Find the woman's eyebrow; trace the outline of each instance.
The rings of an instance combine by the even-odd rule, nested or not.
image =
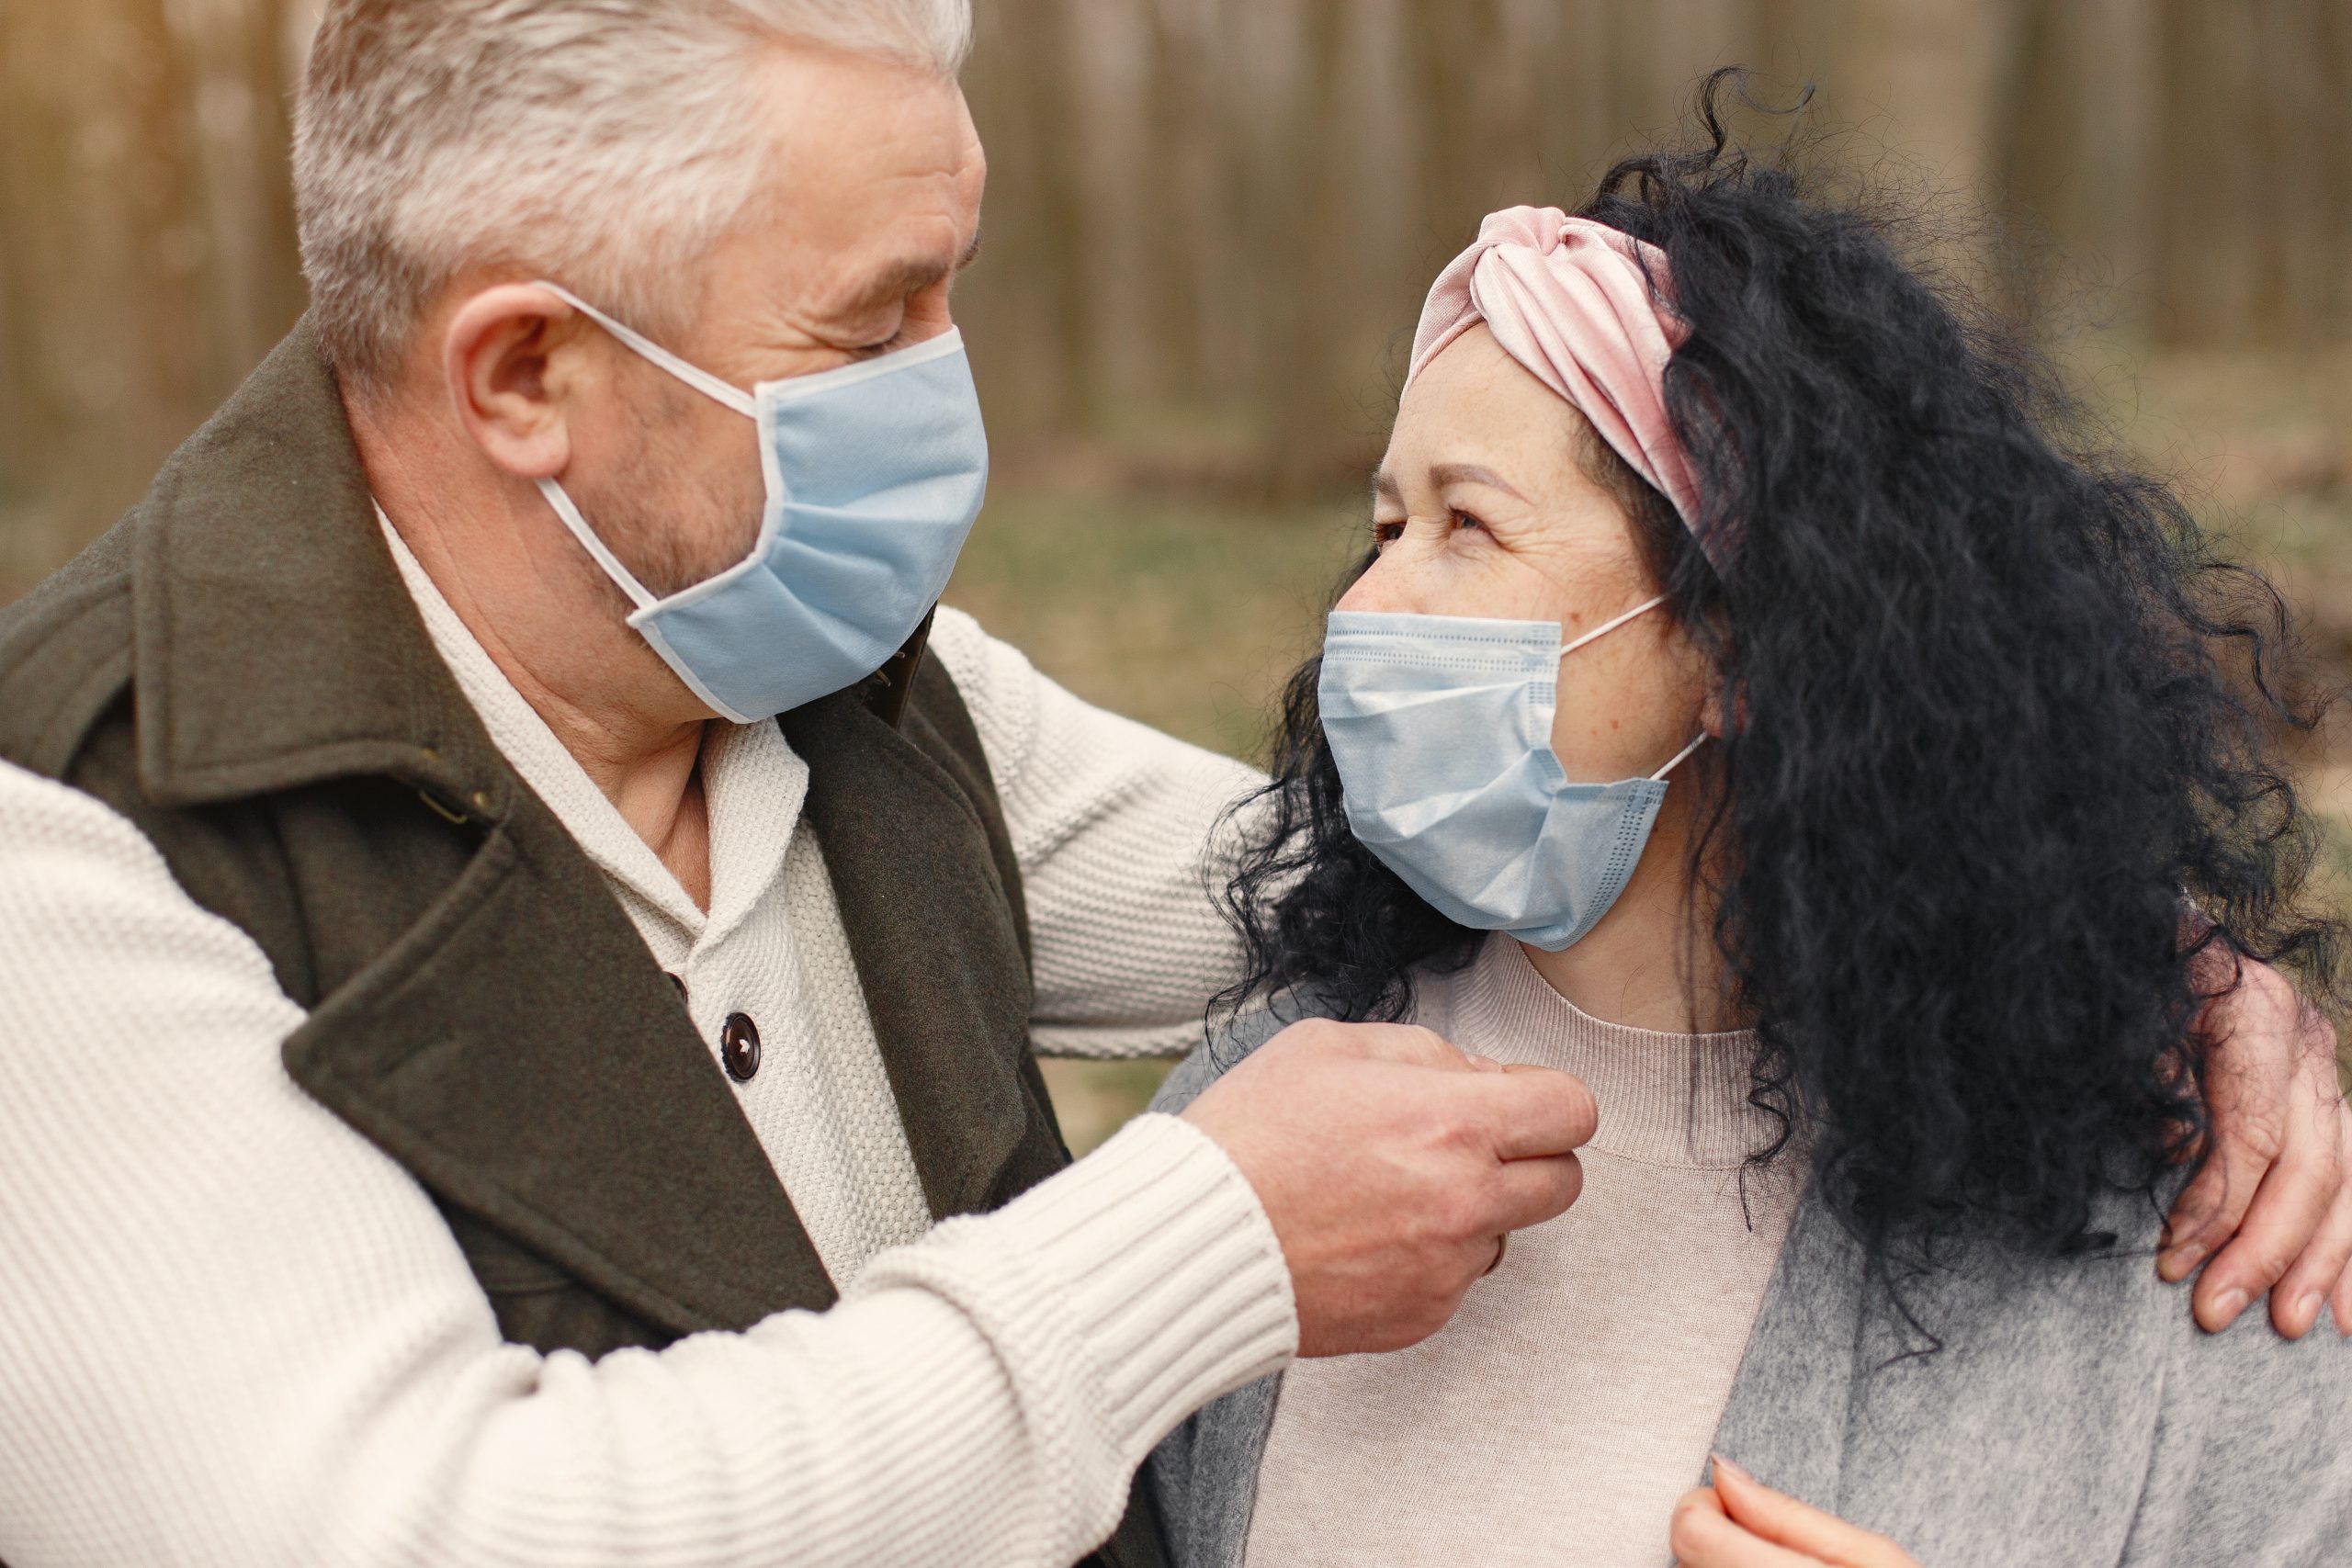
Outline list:
[[[1456,483],[1477,483],[1499,490],[1523,502],[1528,498],[1492,470],[1480,465],[1461,463],[1441,463],[1431,467],[1429,477],[1434,485],[1442,487]]]

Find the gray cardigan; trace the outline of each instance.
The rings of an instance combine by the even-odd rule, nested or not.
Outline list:
[[[1955,1251],[1951,1268],[1902,1282],[1904,1303],[1941,1349],[1907,1325],[1865,1273],[1865,1257],[1828,1210],[1810,1194],[1802,1201],[1745,1351],[1713,1446],[1771,1485],[1893,1539],[1928,1568],[2352,1564],[2352,1348],[2326,1318],[2301,1342],[2282,1341],[2256,1310],[2216,1337],[2195,1328],[2184,1292],[2157,1281],[2151,1260],[2160,1218],[2145,1200],[2113,1199],[2097,1222],[2120,1237],[2114,1251],[2070,1260],[2035,1259],[1984,1246]],[[1173,1433],[1150,1461],[1178,1568],[1241,1568],[1262,1453],[1279,1391],[1278,1376],[1226,1395]],[[1168,1081],[1153,1108],[1180,1110],[1274,1030],[1261,1014],[1193,1055]]]

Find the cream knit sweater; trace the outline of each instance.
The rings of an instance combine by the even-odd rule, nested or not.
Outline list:
[[[1216,1145],[1176,1118],[1150,1116],[997,1214],[927,1227],[816,843],[793,829],[807,773],[771,725],[717,734],[709,749],[714,883],[710,909],[695,909],[404,560],[430,630],[497,740],[597,863],[708,1037],[730,1009],[753,1011],[767,1046],[743,1107],[845,1297],[840,1307],[590,1361],[505,1344],[447,1228],[413,1179],[286,1077],[277,1045],[303,1019],[245,934],[192,904],[130,822],[64,786],[0,764],[0,1559],[14,1568],[186,1563],[257,1568],[484,1565],[1066,1564],[1109,1531],[1138,1461],[1174,1422],[1213,1395],[1283,1364],[1296,1343],[1286,1269],[1255,1196]],[[1040,1044],[1100,1055],[1182,1049],[1233,953],[1201,890],[1201,846],[1216,809],[1251,781],[1246,771],[1079,703],[964,618],[943,613],[934,645],[965,692],[1004,799],[1035,923]]]
[[[1774,1124],[1747,1103],[1749,1035],[1666,1035],[1595,1021],[1552,991],[1511,939],[1494,937],[1468,970],[1422,986],[1416,1016],[1464,1046],[1506,1063],[1535,1063],[1577,1074],[1596,1093],[1600,1129],[1582,1155],[1586,1189],[1566,1215],[1513,1235],[1498,1270],[1474,1286],[1452,1323],[1420,1346],[1390,1355],[1301,1361],[1283,1374],[1247,1551],[1250,1568],[1378,1563],[1398,1568],[1659,1568],[1668,1562],[1667,1524],[1675,1498],[1695,1483],[1799,1195],[1792,1176],[1742,1176],[1742,1162]]]

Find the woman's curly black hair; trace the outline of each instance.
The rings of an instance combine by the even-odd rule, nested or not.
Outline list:
[[[1730,565],[1719,578],[1668,505],[1595,440],[1583,460],[1621,495],[1672,611],[1712,657],[1729,728],[1708,772],[1720,786],[1691,865],[1716,905],[1713,933],[1757,1037],[1750,1097],[1791,1132],[1802,1132],[1831,1203],[1878,1256],[1979,1228],[2059,1252],[2105,1244],[2089,1219],[2102,1190],[2151,1194],[2202,1130],[2198,1006],[2234,971],[2228,947],[2281,964],[2330,1006],[2339,998],[2343,927],[2301,899],[2317,841],[2275,754],[2281,728],[2310,728],[2318,716],[2281,682],[2286,613],[2261,576],[2222,560],[2172,491],[2070,434],[2083,423],[2030,353],[1901,257],[1901,226],[1857,200],[1827,200],[1796,152],[1741,153],[1722,127],[1723,73],[1702,94],[1702,146],[1625,158],[1579,211],[1662,249],[1671,266],[1671,305],[1690,329],[1666,374],[1667,405],[1703,495],[1701,528],[1729,542]],[[1464,964],[1483,936],[1441,917],[1351,838],[1316,710],[1313,660],[1288,685],[1258,831],[1225,896],[1251,962],[1227,1002],[1271,994],[1351,1021],[1403,1017],[1414,968]]]

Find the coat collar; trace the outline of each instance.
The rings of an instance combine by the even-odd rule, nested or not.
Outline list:
[[[376,961],[319,1004],[285,1048],[296,1079],[452,1202],[504,1230],[633,1310],[678,1332],[743,1326],[782,1308],[828,1305],[834,1289],[753,1134],[672,989],[584,853],[498,750],[436,650],[383,539],[335,381],[307,318],[164,471],[132,521],[136,739],[142,791],[159,806],[205,806],[346,780],[388,777],[415,790],[476,847],[458,880]],[[969,724],[949,682],[910,645],[880,683],[888,717],[865,690],[837,694],[786,717],[786,730],[812,770],[808,811],[826,858],[915,1163],[935,1216],[987,1207],[1068,1160],[1027,1062],[1028,966],[1017,883],[986,780],[956,776],[978,738],[943,739],[933,722]]]
[[[141,787],[159,806],[203,806],[376,775],[413,788],[473,847],[466,869],[382,954],[318,1004],[284,1049],[288,1069],[308,1090],[400,1160],[445,1200],[507,1231],[620,1303],[677,1332],[746,1325],[781,1307],[826,1305],[833,1289],[758,1143],[663,976],[583,853],[497,750],[435,649],[383,540],[335,381],[306,319],[164,469],[133,520],[133,660]]]
[[[213,419],[166,464],[135,517],[133,674],[140,695],[137,737],[142,787],[161,806],[203,805],[345,776],[383,773],[417,784],[462,814],[500,821],[511,808],[518,787],[431,646],[373,522],[371,497],[332,373],[306,317]]]

